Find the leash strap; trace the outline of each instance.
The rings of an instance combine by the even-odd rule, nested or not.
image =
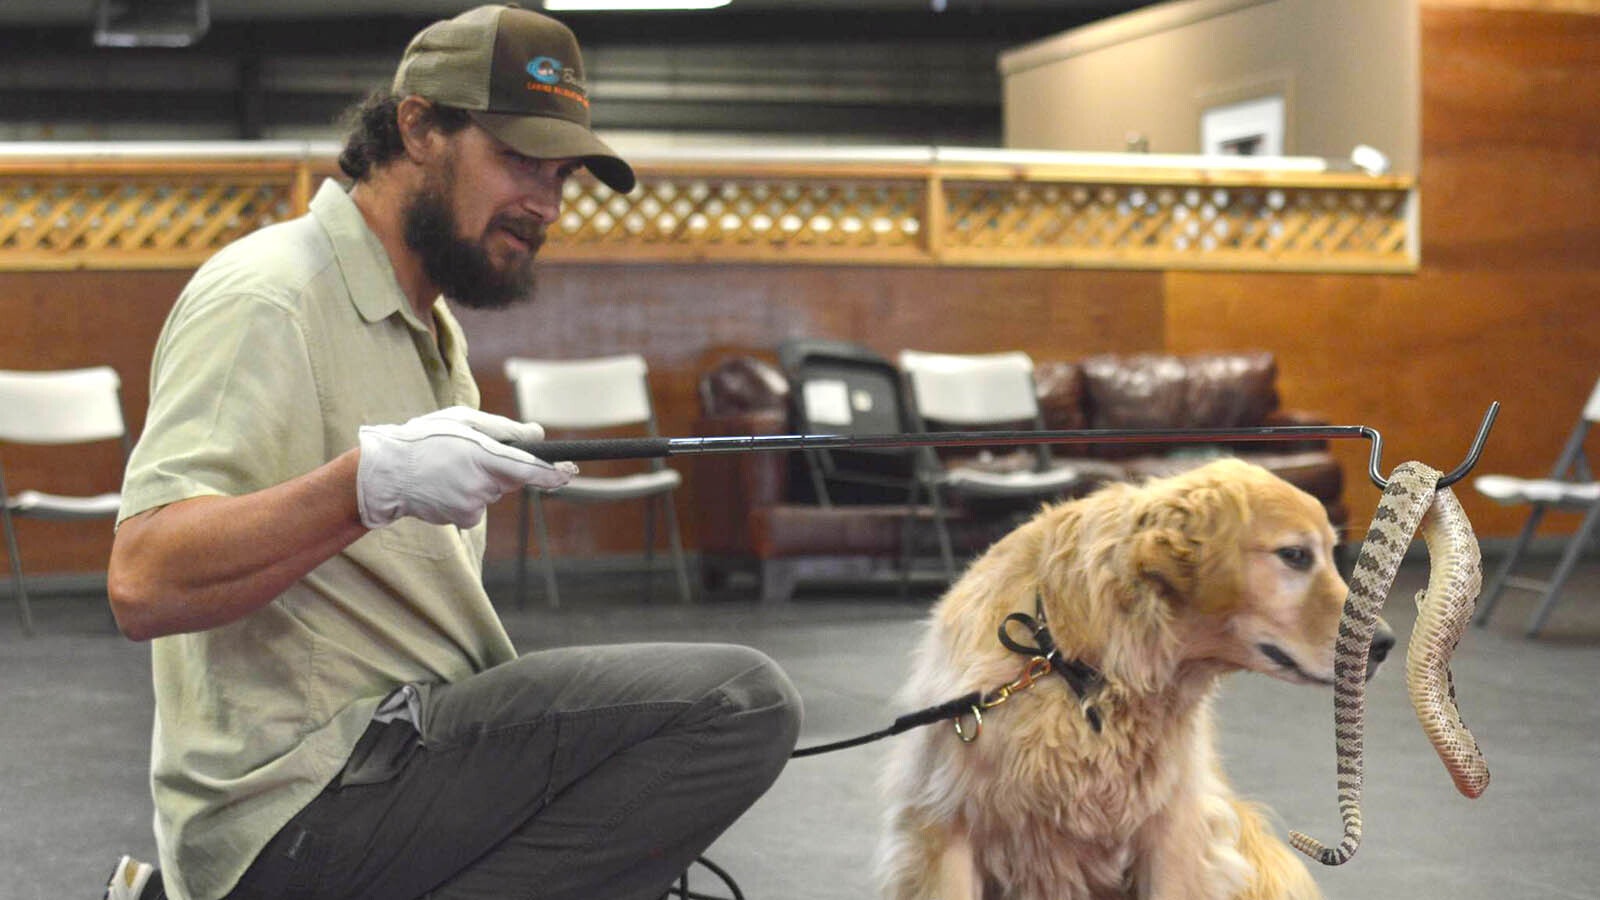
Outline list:
[[[1007,615],[999,627],[999,640],[1006,648],[1022,655],[1043,657],[1049,661],[1054,672],[1062,677],[1079,701],[1080,707],[1094,732],[1099,733],[1102,728],[1102,720],[1097,708],[1090,700],[1104,683],[1103,675],[1094,667],[1080,660],[1063,658],[1048,628],[1041,596],[1036,593],[1035,615],[1018,612]],[[1009,632],[1012,622],[1020,625],[1032,634],[1035,644],[1031,646],[1013,638]]]
[[[831,743],[799,749],[791,753],[790,759],[820,754],[861,745],[892,736],[913,728],[966,715],[975,707],[981,704],[983,697],[979,692],[973,692],[964,696],[899,717],[890,727],[873,733]]]

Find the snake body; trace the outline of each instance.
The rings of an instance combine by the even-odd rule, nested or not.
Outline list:
[[[1489,783],[1489,772],[1481,751],[1458,711],[1449,662],[1470,620],[1482,582],[1480,547],[1458,500],[1448,488],[1439,491],[1421,527],[1431,561],[1428,587],[1416,595],[1418,615],[1408,646],[1405,674],[1409,696],[1424,731],[1453,780],[1458,791],[1471,799],[1481,795]]]
[[[1419,615],[1408,646],[1407,671],[1408,691],[1422,727],[1462,793],[1475,798],[1488,783],[1487,766],[1456,708],[1448,663],[1470,616],[1482,578],[1478,543],[1455,496],[1448,490],[1436,490],[1441,473],[1418,462],[1407,462],[1394,469],[1354,566],[1335,650],[1335,724],[1339,805],[1345,833],[1333,849],[1300,832],[1291,832],[1289,841],[1296,849],[1326,865],[1341,865],[1354,854],[1362,838],[1361,800],[1365,693],[1367,661],[1379,614],[1410,541],[1427,516],[1423,537],[1429,549],[1431,565],[1428,589],[1418,595]]]

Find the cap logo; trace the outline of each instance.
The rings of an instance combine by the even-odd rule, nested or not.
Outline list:
[[[539,56],[529,63],[526,68],[528,73],[537,81],[543,84],[550,85],[556,84],[560,81],[564,67],[560,61],[548,56]]]
[[[526,84],[526,88],[531,91],[557,95],[577,102],[587,109],[590,105],[586,93],[586,84],[577,71],[551,56],[538,56],[528,63],[525,68],[532,80]]]

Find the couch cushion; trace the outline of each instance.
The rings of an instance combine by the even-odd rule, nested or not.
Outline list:
[[[1035,387],[1041,414],[1047,429],[1054,430],[1081,430],[1088,427],[1084,409],[1084,378],[1082,369],[1078,364],[1069,362],[1046,362],[1037,364],[1035,371]]]
[[[1091,429],[1195,429],[1255,427],[1278,406],[1275,359],[1268,352],[1228,354],[1210,354],[1182,357],[1158,354],[1097,355],[1082,362],[1085,412]],[[1115,459],[1162,453],[1172,447],[1153,444],[1094,444],[1093,456]]]
[[[1279,399],[1275,386],[1277,374],[1275,360],[1271,353],[1252,353],[1200,355],[1184,358],[1188,374],[1186,394],[1185,427],[1206,428],[1250,427],[1262,424],[1267,415],[1278,408]]]

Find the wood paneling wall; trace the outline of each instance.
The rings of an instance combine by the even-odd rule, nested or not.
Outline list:
[[[1358,277],[1168,274],[1165,287],[1168,347],[1176,351],[1262,345],[1278,353],[1285,400],[1341,423],[1369,424],[1385,434],[1385,468],[1412,457],[1447,470],[1458,463],[1489,400],[1500,399],[1504,408],[1478,469],[1529,476],[1544,475],[1600,372],[1600,125],[1600,16],[1423,5],[1422,12],[1422,260],[1418,275]],[[1514,534],[1524,512],[1487,503],[1466,484],[1457,491],[1481,537]],[[1377,493],[1363,478],[1351,477],[1346,497],[1358,523],[1376,506]],[[1364,467],[1364,443],[1340,448],[1352,474]],[[1573,518],[1552,516],[1548,532],[1571,531]]]
[[[1600,17],[1547,12],[1472,9],[1452,5],[1423,8],[1422,270],[1415,276],[1254,274],[744,265],[559,265],[546,268],[538,305],[501,313],[463,312],[487,409],[509,414],[512,402],[499,367],[507,355],[575,356],[638,350],[649,359],[665,434],[691,433],[697,374],[727,353],[771,353],[788,336],[824,336],[857,339],[889,355],[904,347],[958,352],[1020,347],[1045,360],[1105,351],[1270,349],[1279,355],[1284,406],[1321,412],[1332,422],[1372,424],[1386,436],[1386,468],[1408,457],[1454,467],[1490,399],[1506,404],[1481,469],[1532,475],[1549,465],[1600,367],[1600,158]],[[0,272],[0,367],[64,367],[109,362],[121,371],[131,425],[142,427],[150,353],[168,307],[188,277],[186,272]],[[104,566],[110,529],[99,525],[24,523],[23,552],[31,572],[92,571]],[[619,508],[563,509],[554,523],[560,554],[631,553],[640,540],[635,517]],[[1363,478],[1366,445],[1347,442],[1339,449],[1349,469],[1347,500],[1359,522],[1377,502]],[[1483,504],[1469,488],[1459,491],[1481,536],[1503,536],[1515,530],[1519,515]],[[19,487],[54,471],[54,454],[6,448],[7,475]],[[508,500],[492,510],[491,560],[512,555],[516,506]],[[70,489],[100,490],[116,480],[114,459],[77,465]],[[698,501],[691,482],[679,508],[687,513]],[[1558,517],[1550,529],[1569,530],[1573,523]]]

